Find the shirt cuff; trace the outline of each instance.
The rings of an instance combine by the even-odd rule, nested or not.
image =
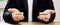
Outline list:
[[[48,22],[50,20],[44,20],[42,21]]]

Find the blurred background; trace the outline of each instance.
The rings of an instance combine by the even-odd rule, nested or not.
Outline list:
[[[54,5],[56,13],[56,17],[54,21],[55,22],[60,22],[60,0],[53,0]],[[0,21],[2,21],[2,16],[3,12],[8,0],[0,0]]]
[[[7,1],[8,0],[0,0],[0,21],[3,19],[1,18],[3,13],[3,11],[6,5]]]

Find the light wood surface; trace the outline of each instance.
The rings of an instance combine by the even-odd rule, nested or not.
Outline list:
[[[60,22],[54,22],[49,24],[45,24],[38,22],[21,22],[18,24],[10,24],[2,22],[0,22],[0,25],[60,25]]]
[[[45,24],[40,22],[21,22],[18,24],[13,24],[16,25],[60,25],[60,22],[53,22],[49,24]]]

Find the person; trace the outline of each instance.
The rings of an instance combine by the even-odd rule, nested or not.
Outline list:
[[[26,22],[28,21],[28,6],[27,6],[27,0],[8,0],[8,2],[4,10],[4,13],[3,13],[3,18],[5,20],[5,22],[7,22],[7,23],[11,23],[11,24],[17,24],[18,22],[22,21],[22,22],[25,21]],[[18,16],[18,14],[16,15],[17,12],[20,13],[20,12],[23,12],[25,14]],[[15,18],[17,17],[18,19],[17,21],[15,21],[16,19]],[[12,9],[12,11],[10,11]],[[15,15],[16,17],[14,17]],[[19,19],[20,21],[18,21]],[[23,16],[24,15],[24,16]],[[14,17],[14,18],[13,17]],[[21,17],[21,18],[20,17]],[[20,19],[19,18],[20,18]]]
[[[33,9],[33,14],[32,12],[33,16],[32,14],[33,21],[37,21],[45,23],[49,23],[53,22],[53,21],[55,18],[55,10],[53,5],[53,1],[51,0],[34,0]],[[42,12],[43,14],[47,14],[48,15],[44,15],[38,14]]]
[[[8,4],[6,6],[3,14],[3,18],[5,21],[5,22],[13,24],[16,24],[20,22],[28,22],[28,7],[27,0],[8,0]],[[55,11],[52,0],[33,0],[33,9],[32,7],[33,10],[32,15],[33,21],[40,21],[44,23],[49,23],[53,22],[53,21],[55,17]],[[39,12],[46,13],[47,13],[47,16],[43,15],[40,15]],[[23,15],[20,13],[23,12]],[[44,21],[47,20],[49,22]]]

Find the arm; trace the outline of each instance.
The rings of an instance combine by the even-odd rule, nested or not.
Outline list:
[[[46,3],[47,7],[45,7],[51,10],[54,10],[55,11],[52,0],[48,0],[47,5]],[[45,23],[49,23],[53,22],[54,18],[55,20],[55,14],[57,13],[53,13],[52,15],[51,13],[51,16],[49,20],[47,21],[49,22],[43,21]],[[53,19],[52,20],[52,18],[53,18]]]
[[[8,9],[11,8],[16,8],[16,3],[15,5],[14,0],[9,0],[6,6],[3,14],[3,20],[4,18],[5,22],[15,24],[19,23],[18,22],[13,20],[11,12],[8,12]]]
[[[50,15],[49,20],[44,20],[44,23],[49,23],[53,22],[53,21],[55,17],[55,11],[53,10],[46,10],[45,13],[49,13]],[[52,20],[52,18],[53,18],[53,19]]]

